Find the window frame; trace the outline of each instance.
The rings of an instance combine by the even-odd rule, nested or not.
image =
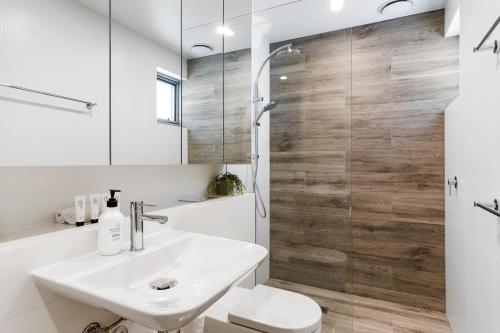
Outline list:
[[[174,87],[174,106],[175,110],[174,111],[174,115],[175,119],[173,121],[164,119],[158,118],[158,102],[156,105],[156,118],[158,123],[172,125],[180,126],[180,91],[181,81],[168,75],[161,72],[157,71],[156,85],[160,81],[168,84]],[[158,100],[158,96],[156,96],[156,100]]]

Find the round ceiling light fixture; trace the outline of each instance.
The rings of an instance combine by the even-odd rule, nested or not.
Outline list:
[[[199,57],[201,57],[209,55],[214,51],[214,49],[211,45],[205,44],[194,44],[191,48],[191,50],[194,56]]]
[[[382,4],[378,9],[379,13],[384,16],[395,17],[403,15],[408,13],[414,6],[414,0],[391,0]]]

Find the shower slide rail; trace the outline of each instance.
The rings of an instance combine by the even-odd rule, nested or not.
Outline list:
[[[500,217],[499,204],[498,200],[496,198],[493,203],[494,204],[489,204],[474,202],[474,207],[478,207],[498,217]]]
[[[473,50],[474,53],[485,50],[493,50],[494,54],[499,54],[500,52],[500,48],[499,41],[495,40],[493,44],[487,47],[482,48],[486,42],[500,23],[500,15],[495,22],[481,41],[478,45],[478,46],[474,47]]]
[[[27,88],[15,85],[0,82],[0,86],[13,89],[20,90],[32,93],[37,94],[48,96],[61,99],[72,101],[85,104],[88,110],[91,111],[96,105],[97,107],[97,103],[95,103],[78,99],[64,96],[37,90]]]

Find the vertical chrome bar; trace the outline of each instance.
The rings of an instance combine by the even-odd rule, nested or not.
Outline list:
[[[131,231],[130,229],[131,235],[131,240],[130,251],[138,252],[144,250],[143,237],[143,221],[142,217],[143,213],[143,202],[131,202],[130,207]]]

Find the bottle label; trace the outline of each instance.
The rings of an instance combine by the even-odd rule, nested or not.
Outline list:
[[[120,223],[118,223],[112,228],[110,228],[111,239],[113,242],[120,241],[121,232],[121,228]]]

